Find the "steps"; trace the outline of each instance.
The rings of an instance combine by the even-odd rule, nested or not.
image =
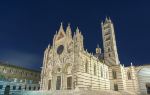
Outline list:
[[[56,91],[25,91],[19,94],[22,95],[135,95],[137,94],[132,94],[127,92],[123,92],[109,91],[105,91],[91,90],[77,90],[79,91],[75,90],[60,90]]]

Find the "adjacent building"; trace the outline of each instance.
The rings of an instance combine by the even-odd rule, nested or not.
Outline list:
[[[40,86],[39,85],[40,75],[40,71],[33,70],[17,66],[8,64],[9,63],[1,62],[0,63],[0,95],[17,95],[14,93],[19,93],[21,91],[39,90]]]
[[[131,93],[145,95],[150,94],[150,65],[140,66],[133,66],[131,62],[131,66],[125,67],[124,66],[119,60],[119,56],[118,55],[115,35],[114,28],[112,21],[109,19],[107,17],[105,21],[101,23],[102,30],[103,46],[103,53],[101,50],[98,45],[95,53],[89,53],[84,47],[84,43],[83,41],[84,37],[78,27],[75,32],[72,32],[70,25],[68,25],[66,30],[64,30],[62,23],[59,30],[54,36],[52,45],[48,45],[44,53],[43,67],[42,68],[41,74],[40,89],[43,90],[47,91],[56,90],[71,90],[76,89],[89,90],[87,89],[96,90],[105,90],[124,91],[128,93]]]

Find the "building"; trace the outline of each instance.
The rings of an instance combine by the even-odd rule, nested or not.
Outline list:
[[[39,87],[40,72],[38,71],[32,70],[17,66],[8,64],[3,62],[0,62],[0,95],[17,95],[14,93],[18,93],[23,90],[24,91],[35,90],[39,90],[39,89],[40,85]]]
[[[44,53],[43,67],[42,68],[41,74],[40,89],[43,90],[49,91],[54,90],[71,90],[76,89],[89,90],[87,89],[96,90],[107,90],[122,91],[130,93],[145,95],[150,94],[150,65],[142,66],[133,66],[131,63],[131,66],[125,67],[124,66],[119,60],[116,43],[116,41],[113,23],[110,19],[106,18],[104,22],[101,23],[102,31],[103,44],[103,48],[104,52],[102,52],[98,45],[95,53],[89,53],[85,48],[84,50],[83,36],[78,27],[72,37],[72,31],[70,25],[67,26],[66,31],[64,29],[62,24],[62,22],[59,30],[54,36],[52,45],[48,45]]]

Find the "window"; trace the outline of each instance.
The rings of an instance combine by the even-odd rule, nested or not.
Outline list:
[[[109,57],[111,57],[111,54],[108,54]]]
[[[58,68],[57,71],[60,72],[61,70],[61,68]]]
[[[25,84],[25,91],[27,87],[26,86]]]
[[[131,80],[131,73],[129,71],[127,72],[128,80]]]
[[[116,71],[113,70],[112,73],[113,79],[117,79],[117,76]]]
[[[19,86],[18,90],[21,90],[21,86]]]
[[[31,86],[29,86],[29,90],[31,90]]]
[[[61,86],[61,76],[57,76],[56,85],[56,90],[60,90]]]
[[[16,90],[16,86],[13,86],[13,90]]]
[[[108,52],[110,52],[110,48],[108,48]]]
[[[36,87],[34,86],[33,90],[36,90]]]
[[[103,77],[103,69],[101,65],[101,77]]]
[[[94,64],[94,75],[96,75],[96,64]]]
[[[48,83],[48,90],[52,89],[51,88],[51,80],[49,80]]]
[[[108,72],[106,70],[106,80],[108,77]]]
[[[0,89],[4,88],[3,87],[3,85],[0,85]]]
[[[118,91],[118,84],[114,84],[114,91]]]
[[[149,95],[150,93],[150,84],[146,84],[147,94]]]
[[[72,86],[72,77],[68,77],[67,80],[67,89],[70,90],[71,90]]]
[[[85,65],[85,72],[88,73],[88,62],[86,62]]]

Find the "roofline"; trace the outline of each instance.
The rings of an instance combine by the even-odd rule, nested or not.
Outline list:
[[[20,66],[16,66],[18,65],[11,64],[4,62],[0,61],[0,65],[10,67],[21,69],[34,72],[40,73],[40,71],[39,70],[35,70],[27,68]]]

